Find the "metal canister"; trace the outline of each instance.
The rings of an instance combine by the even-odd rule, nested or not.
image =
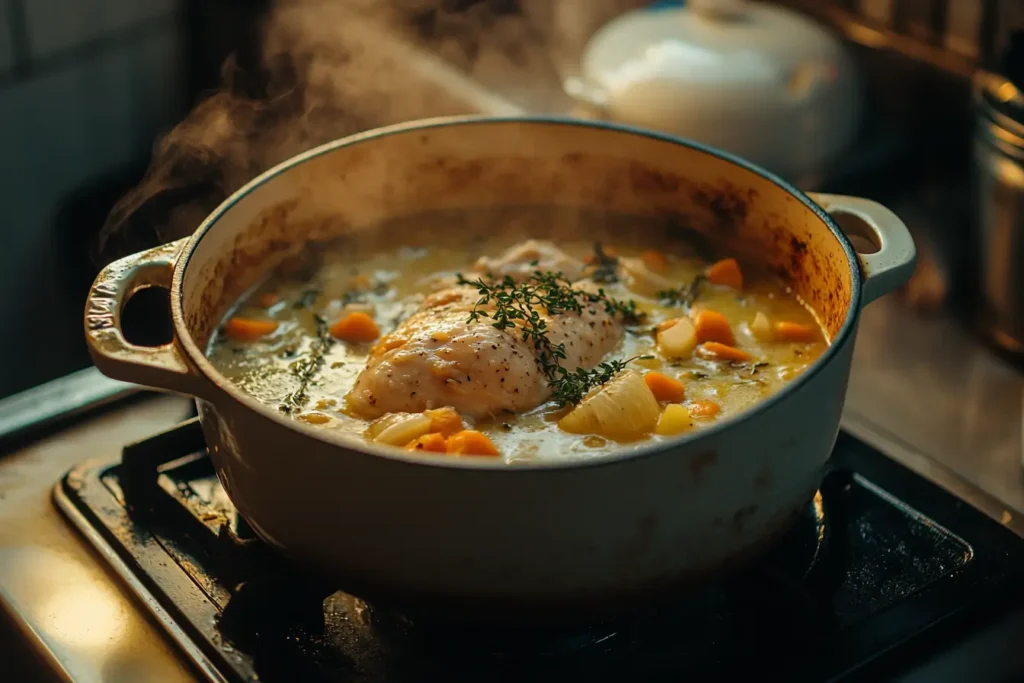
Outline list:
[[[974,79],[974,95],[977,117],[973,148],[975,217],[978,237],[978,285],[983,323],[992,340],[1005,349],[1015,353],[1024,353],[1024,95],[1009,78],[989,72],[981,72]]]

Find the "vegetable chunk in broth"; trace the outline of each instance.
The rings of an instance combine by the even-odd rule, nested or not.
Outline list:
[[[358,235],[314,247],[284,263],[233,308],[209,344],[208,356],[218,369],[245,392],[297,420],[385,446],[405,448],[428,457],[500,458],[509,463],[594,457],[699,430],[750,408],[794,379],[826,349],[829,342],[814,315],[780,280],[757,265],[721,254],[711,257],[682,240],[634,231],[626,238],[594,229],[599,243],[571,236],[540,238],[512,230],[476,234],[411,232],[400,239],[390,232],[388,243]]]

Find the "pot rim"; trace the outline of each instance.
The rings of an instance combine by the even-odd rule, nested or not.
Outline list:
[[[222,202],[200,225],[186,243],[177,260],[170,289],[171,313],[178,341],[190,360],[205,379],[246,408],[304,436],[365,456],[388,459],[425,467],[529,473],[541,470],[569,470],[616,465],[631,460],[653,456],[690,443],[709,440],[764,411],[771,409],[804,386],[839,354],[840,350],[854,333],[861,307],[863,280],[859,259],[850,241],[829,214],[803,192],[778,176],[736,155],[687,139],[623,124],[550,115],[514,116],[460,115],[417,120],[369,130],[329,142],[287,159],[256,177]],[[420,130],[455,126],[523,123],[544,125],[575,126],[644,137],[681,146],[719,158],[760,176],[795,198],[822,220],[844,251],[851,273],[851,296],[844,321],[829,347],[798,377],[776,393],[744,411],[712,426],[627,451],[583,459],[509,464],[481,458],[451,458],[441,454],[408,454],[397,448],[374,447],[349,435],[292,420],[247,394],[218,372],[195,342],[185,324],[182,297],[184,275],[196,248],[206,234],[241,200],[277,176],[309,160],[341,148],[368,142],[378,138]]]

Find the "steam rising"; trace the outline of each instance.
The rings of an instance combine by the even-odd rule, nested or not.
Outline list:
[[[589,34],[608,19],[643,0],[278,0],[263,28],[261,64],[257,72],[243,70],[232,57],[223,65],[221,90],[204,100],[157,144],[144,181],[114,206],[100,234],[100,255],[105,260],[190,234],[213,208],[248,180],[287,158],[322,143],[372,127],[416,118],[462,113],[518,113],[519,106],[476,85],[478,79],[503,82],[505,74],[520,74],[519,90],[533,90],[542,82],[550,90],[573,65]]]

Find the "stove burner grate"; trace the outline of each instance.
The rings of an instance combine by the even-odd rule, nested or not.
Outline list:
[[[612,681],[691,676],[731,679],[771,672],[787,680],[833,680],[877,667],[884,652],[913,657],[915,638],[966,609],[983,603],[1024,583],[1024,545],[1015,535],[848,435],[841,434],[820,491],[780,544],[748,569],[694,592],[687,599],[614,621],[569,631],[552,628],[512,629],[498,624],[460,625],[373,607],[295,573],[256,539],[225,496],[203,446],[198,422],[194,421],[124,449],[122,461],[73,469],[55,490],[56,503],[139,595],[146,599],[166,629],[210,680],[334,682],[452,680]]]

